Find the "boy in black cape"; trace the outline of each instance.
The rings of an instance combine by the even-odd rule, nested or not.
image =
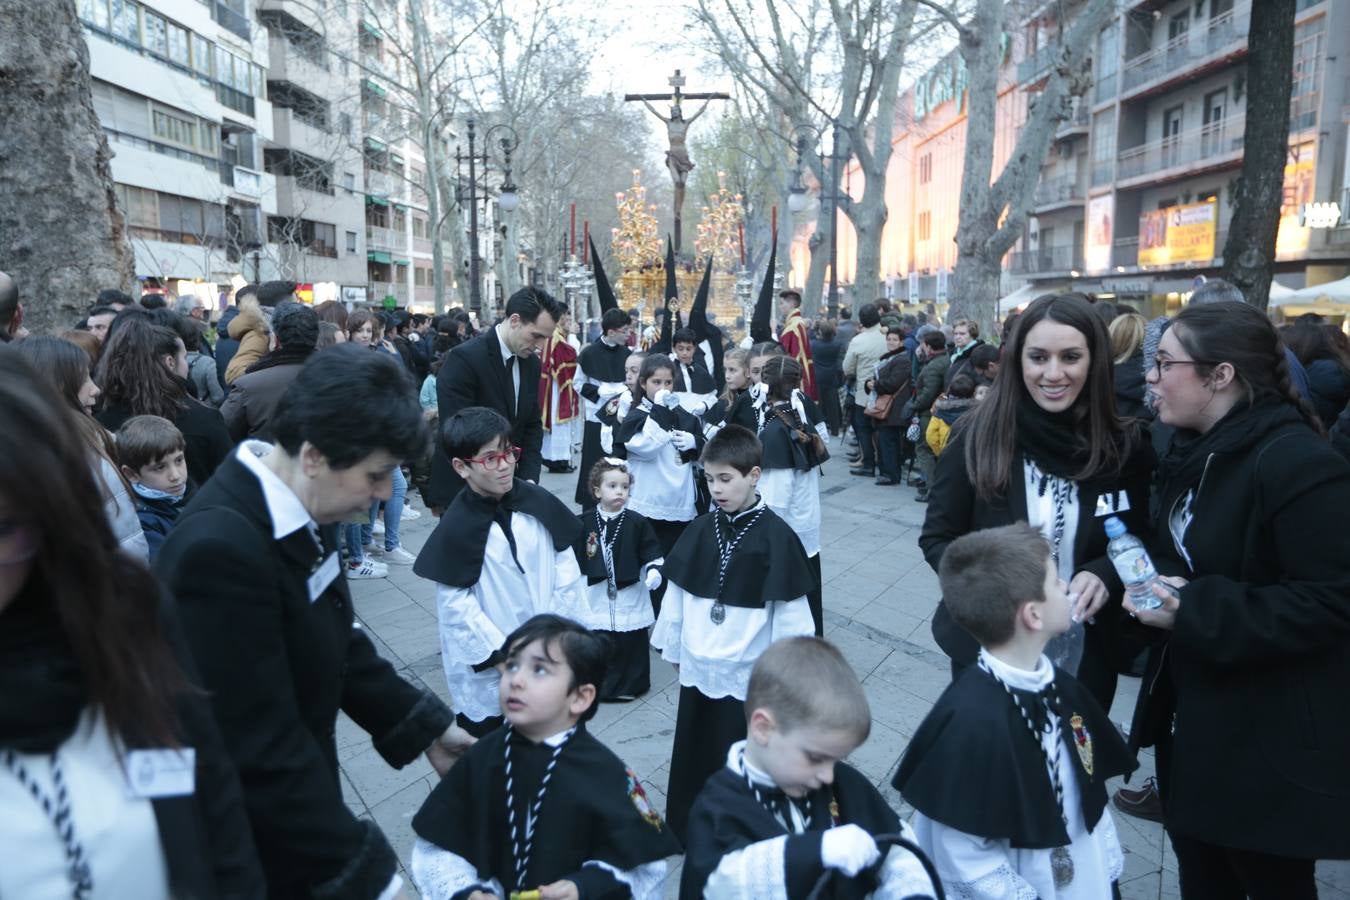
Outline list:
[[[943,693],[910,742],[892,784],[917,811],[912,823],[920,845],[932,860],[947,887],[959,896],[1111,898],[1123,867],[1123,855],[1106,802],[1106,780],[1133,771],[1137,764],[1120,735],[1088,691],[1072,676],[1054,667],[1043,653],[1046,643],[1069,627],[1072,604],[1042,535],[1025,522],[965,535],[948,546],[939,570],[942,594],[954,619],[981,644],[977,665],[968,667]]]
[[[936,892],[925,861],[915,851],[896,845],[901,837],[913,848],[913,836],[867,778],[841,761],[866,740],[872,722],[868,702],[855,674],[836,648],[819,638],[798,637],[779,641],[766,650],[754,665],[746,697],[747,737],[731,746],[724,766],[707,781],[691,811],[680,900],[729,897],[807,897],[829,872],[829,897],[861,897],[874,892],[886,897],[929,898]]]
[[[442,447],[466,485],[453,500],[416,559],[413,573],[437,583],[436,602],[443,668],[461,727],[478,737],[501,725],[496,666],[505,636],[535,614],[581,606],[585,587],[573,549],[580,530],[576,516],[547,490],[514,477],[520,449],[510,446],[509,422],[495,410],[469,406],[448,419],[441,428]]]
[[[652,808],[635,773],[585,729],[597,709],[597,691],[605,676],[606,640],[570,620],[551,614],[533,617],[506,639],[499,693],[507,724],[477,742],[431,793],[412,821],[416,839],[409,868],[422,896],[431,900],[479,900],[515,898],[545,900],[661,900],[667,857],[681,852],[680,844]]]
[[[716,402],[716,383],[711,373],[698,358],[698,338],[691,328],[684,328],[675,332],[672,339],[672,348],[675,365],[673,390],[683,407],[695,415],[701,415]]]
[[[601,338],[585,346],[578,355],[578,369],[575,381],[578,392],[585,400],[585,419],[580,470],[575,495],[576,502],[584,509],[595,504],[589,488],[589,470],[602,455],[601,440],[602,422],[598,414],[622,393],[625,387],[625,363],[630,353],[627,340],[631,325],[628,314],[617,308],[604,311],[601,321]]]
[[[744,700],[754,662],[776,639],[813,634],[814,626],[806,597],[816,583],[802,545],[792,529],[766,506],[755,490],[760,476],[761,446],[755,435],[740,426],[728,425],[708,441],[701,458],[715,509],[693,520],[668,555],[662,570],[668,585],[651,641],[665,659],[678,666],[681,686],[668,792],[667,817],[677,836],[683,838],[691,805],[706,780],[724,765],[728,748],[745,734]]]

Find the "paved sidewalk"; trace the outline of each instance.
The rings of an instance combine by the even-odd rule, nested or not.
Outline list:
[[[822,566],[827,637],[841,648],[860,677],[871,703],[874,722],[869,740],[849,760],[878,785],[904,818],[912,812],[889,786],[889,777],[913,732],[949,680],[949,663],[931,638],[928,621],[939,594],[936,577],[924,562],[916,542],[926,506],[915,501],[913,488],[874,486],[872,479],[849,476],[843,450],[835,448],[822,480]],[[389,578],[352,583],[356,614],[380,652],[407,676],[449,700],[441,668],[432,585],[413,575],[410,566],[391,566]],[[411,819],[434,784],[436,776],[424,759],[397,772],[386,765],[372,747],[366,734],[342,716],[337,733],[344,794],[351,809],[378,822],[406,865],[412,842]],[[678,692],[674,669],[653,655],[651,694],[631,704],[605,704],[591,724],[590,729],[641,775],[654,806],[663,811]],[[1179,897],[1175,861],[1159,825],[1114,813],[1126,857],[1120,892],[1125,900]],[[1350,863],[1323,863],[1318,869],[1322,900],[1350,900]],[[422,518],[403,525],[402,544],[415,554],[436,523],[417,500]],[[1122,678],[1112,713],[1114,722],[1129,723],[1139,679]],[[543,474],[543,485],[570,506],[577,476]],[[1153,772],[1153,757],[1146,751],[1134,784]],[[666,894],[673,898],[680,868],[675,860]],[[408,897],[418,896],[409,882]]]

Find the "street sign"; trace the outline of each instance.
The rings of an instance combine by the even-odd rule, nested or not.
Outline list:
[[[1306,203],[1300,209],[1300,223],[1303,227],[1314,228],[1333,228],[1339,226],[1341,219],[1341,210],[1339,204],[1335,202]]]

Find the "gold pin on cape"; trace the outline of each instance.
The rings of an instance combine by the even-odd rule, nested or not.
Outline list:
[[[1093,774],[1093,748],[1091,735],[1084,723],[1082,716],[1076,714],[1070,717],[1070,723],[1074,745],[1084,769],[1090,778]]]

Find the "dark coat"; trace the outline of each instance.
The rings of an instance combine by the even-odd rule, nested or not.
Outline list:
[[[1118,415],[1123,417],[1142,418],[1152,418],[1144,401],[1147,389],[1143,368],[1143,351],[1123,362],[1114,364],[1113,369],[1114,390]]]
[[[236,379],[220,411],[232,440],[237,443],[251,437],[271,443],[274,439],[270,427],[270,419],[283,394],[302,369],[303,363],[274,366],[245,374]]]
[[[217,324],[217,339],[214,351],[218,379],[222,387],[228,390],[228,385],[225,379],[226,370],[239,348],[240,342],[228,334],[228,326],[239,313],[239,308],[234,305],[225,310]]]
[[[847,344],[837,335],[828,341],[813,337],[811,345],[813,365],[819,393],[823,394],[826,389],[837,390],[842,378],[842,361]]]
[[[410,764],[450,724],[452,714],[436,697],[404,681],[376,652],[364,630],[355,627],[347,581],[342,574],[311,603],[307,583],[320,561],[337,551],[337,527],[322,527],[322,552],[304,527],[277,541],[258,479],[233,456],[187,506],[154,565],[158,576],[177,601],[183,628],[244,791],[245,804],[272,899],[318,896],[367,900],[382,891],[398,867],[393,850],[374,823],[357,819],[342,800],[335,740],[336,715],[340,709],[371,735],[375,747],[391,766]]]
[[[1076,571],[1088,571],[1101,578],[1112,600],[1096,616],[1096,624],[1088,627],[1083,666],[1100,665],[1117,672],[1124,664],[1117,639],[1123,586],[1106,553],[1107,540],[1103,525],[1106,515],[1117,515],[1133,535],[1147,534],[1150,488],[1154,457],[1147,436],[1142,434],[1132,455],[1125,463],[1122,474],[1094,478],[1078,482],[1079,498],[1073,558],[1079,562]],[[1022,454],[1015,455],[1005,494],[988,502],[979,499],[966,469],[965,445],[970,429],[960,426],[954,430],[936,465],[919,546],[935,573],[948,545],[957,538],[975,531],[1027,521],[1027,505]],[[979,648],[975,640],[953,620],[943,603],[939,602],[930,627],[937,644],[958,664],[974,663]],[[1131,509],[1098,515],[1097,499],[1104,495],[1113,498],[1124,491]],[[1080,670],[1080,678],[1092,686],[1098,684],[1092,673]]]
[[[950,363],[944,375],[943,390],[949,388],[952,382],[958,375],[965,374],[975,382],[978,378],[978,374],[971,360],[971,356],[977,346],[982,346],[985,342],[979,339],[974,339],[963,348],[959,350],[953,350],[949,355]]]
[[[170,530],[176,522],[185,503],[191,497],[192,489],[190,485],[182,497],[175,499],[148,499],[132,492],[138,518],[146,538],[150,561],[157,557],[159,549]]]
[[[447,354],[437,375],[438,419],[443,424],[458,411],[467,407],[480,406],[496,410],[511,422],[511,443],[524,451],[516,467],[517,478],[537,482],[540,476],[543,427],[538,394],[541,370],[540,359],[535,355],[519,359],[520,393],[516,414],[513,418],[510,404],[513,381],[503,362],[501,348],[495,328],[488,328],[479,336],[456,347]],[[428,504],[447,507],[462,486],[462,481],[452,468],[449,458],[438,444],[433,452]]]
[[[1316,359],[1307,365],[1306,370],[1309,398],[1326,428],[1330,428],[1336,421],[1350,399],[1350,375],[1337,361],[1330,359]]]
[[[220,411],[188,397],[172,422],[185,437],[185,456],[189,476],[194,483],[203,485],[234,447]],[[105,428],[113,432],[134,415],[124,407],[106,407],[95,416]]]
[[[924,361],[915,380],[915,399],[914,412],[925,418],[931,414],[931,405],[944,390],[946,382],[945,376],[951,365],[950,357],[945,352],[940,355],[933,356]]]
[[[1159,570],[1190,579],[1180,593],[1180,607],[1165,649],[1155,652],[1131,736],[1147,745],[1175,720],[1166,816],[1169,829],[1218,845],[1304,859],[1350,857],[1350,830],[1345,827],[1344,808],[1350,797],[1350,716],[1346,715],[1345,689],[1350,683],[1350,531],[1336,525],[1350,506],[1350,467],[1284,403],[1285,416],[1263,415],[1260,407],[1246,411],[1244,446],[1208,455],[1198,485],[1175,477],[1164,479],[1151,551]],[[1169,514],[1192,488],[1191,521],[1185,540],[1188,565],[1172,539]]]
[[[882,427],[899,427],[908,424],[903,414],[904,408],[911,396],[911,377],[912,365],[910,355],[902,350],[884,357],[879,367],[875,381],[875,388],[878,395],[894,395],[894,399],[884,422],[878,423]]]

